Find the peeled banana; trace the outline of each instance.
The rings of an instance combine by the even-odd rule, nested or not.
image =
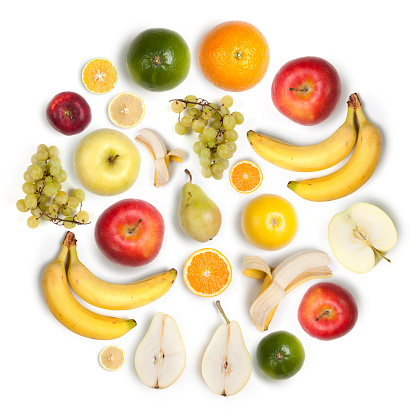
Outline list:
[[[70,233],[66,243],[69,249],[68,279],[74,291],[85,301],[97,307],[114,310],[125,310],[137,308],[145,305],[156,300],[166,293],[172,286],[176,279],[177,271],[173,268],[169,270],[129,284],[115,284],[106,282],[98,278],[80,262],[77,255],[75,234]]]
[[[57,320],[67,328],[77,334],[90,338],[104,340],[109,340],[117,338],[123,335],[137,325],[135,319],[123,319],[101,315],[88,310],[79,303],[72,294],[68,282],[65,267],[65,263],[69,249],[66,243],[70,233],[67,233],[61,251],[56,260],[49,264],[44,270],[42,280],[42,286],[45,299],[50,310]]]
[[[315,201],[329,201],[344,197],[354,192],[367,182],[374,172],[378,164],[380,158],[382,146],[382,140],[380,132],[377,127],[367,120],[362,110],[362,107],[357,94],[352,94],[349,100],[355,102],[356,114],[359,124],[356,147],[352,155],[345,165],[338,170],[326,176],[298,181],[290,181],[287,186],[301,197],[308,200]]]
[[[355,144],[357,135],[355,125],[355,101],[347,100],[348,108],[346,120],[330,137],[325,140],[313,145],[303,146],[298,146],[287,143],[268,136],[257,133],[251,130],[247,134],[248,140],[254,151],[265,160],[275,165],[288,170],[302,172],[311,172],[326,169],[335,165],[345,158],[350,152]]]

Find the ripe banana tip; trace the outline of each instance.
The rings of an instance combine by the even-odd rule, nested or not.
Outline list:
[[[287,187],[293,191],[295,191],[296,186],[297,182],[295,181],[289,181],[287,185]]]

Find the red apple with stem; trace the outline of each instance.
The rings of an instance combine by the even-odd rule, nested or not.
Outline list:
[[[358,310],[357,305],[351,293],[346,289],[340,285],[329,282],[322,282],[314,285],[309,288],[304,295],[300,303],[298,310],[298,319],[301,326],[310,336],[322,340],[330,340],[338,338],[348,333],[355,326],[358,316]]]
[[[137,199],[124,199],[112,205],[103,211],[96,223],[94,232],[96,244],[103,254],[111,261],[119,265],[135,267],[144,265],[149,263],[156,258],[161,248],[163,241],[165,227],[163,218],[159,211],[152,205],[145,201]]]
[[[341,94],[341,83],[339,75],[334,66],[327,61],[321,58],[308,56],[292,60],[286,63],[275,75],[272,85],[272,99],[275,106],[281,113],[296,123],[309,126],[318,124],[327,118],[334,110],[339,102]]]
[[[91,121],[91,108],[85,99],[80,95],[74,92],[66,91],[55,95],[49,103],[46,110],[47,119],[53,128],[65,135],[72,135],[80,133],[85,130]]]

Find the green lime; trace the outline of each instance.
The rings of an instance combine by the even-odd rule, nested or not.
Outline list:
[[[298,338],[292,334],[286,331],[278,331],[270,334],[263,338],[258,345],[256,353],[257,362],[260,369],[267,377],[274,379],[286,379],[291,377],[297,373],[302,368],[305,358],[305,352],[302,344]]]
[[[169,90],[177,86],[184,81],[189,72],[191,61],[191,57],[189,48],[183,37],[176,32],[168,29],[158,28],[153,28],[141,32],[130,44],[126,59],[127,71],[134,82],[146,89],[153,91],[164,91]]]

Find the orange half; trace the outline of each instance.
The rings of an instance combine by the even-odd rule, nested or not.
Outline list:
[[[258,189],[262,182],[263,178],[262,172],[258,165],[252,162],[247,160],[243,160],[235,164],[230,171],[229,178],[231,184],[234,189],[240,193],[250,193]]]
[[[118,78],[117,70],[113,64],[108,60],[104,58],[94,58],[85,65],[82,71],[82,80],[85,87],[91,92],[95,94],[103,94],[108,92],[112,90],[115,86],[117,82]]]
[[[185,264],[183,274],[186,286],[196,295],[204,297],[213,297],[222,293],[230,284],[232,276],[231,266],[227,258],[217,250],[209,248],[204,248],[193,253],[188,259]]]

